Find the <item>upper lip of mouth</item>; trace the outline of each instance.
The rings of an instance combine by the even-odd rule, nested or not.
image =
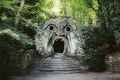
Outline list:
[[[56,36],[66,37],[66,35],[65,34],[61,35],[57,35],[56,33]]]
[[[59,39],[61,39],[61,41],[64,41],[65,37],[59,36],[57,36],[53,39],[53,43]]]
[[[58,38],[53,41],[59,41],[57,40],[65,41],[61,38]]]
[[[55,36],[54,41],[59,39],[63,40],[64,37],[56,37]]]
[[[52,42],[54,45],[54,43],[57,39],[61,39],[61,41],[65,41],[67,39],[67,35],[56,35],[52,38]]]

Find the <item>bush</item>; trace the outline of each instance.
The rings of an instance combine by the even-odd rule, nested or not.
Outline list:
[[[88,66],[89,68],[89,70],[94,71],[101,71],[105,70],[106,67],[105,62],[105,51],[103,47],[103,45],[105,41],[105,36],[103,32],[102,33],[102,28],[100,27],[94,27],[90,26],[88,27],[84,27],[82,28],[82,32],[83,38],[85,42],[83,49],[85,50],[85,53],[81,54],[80,59],[84,65]],[[107,47],[109,46],[105,47],[105,48],[109,48]]]
[[[116,44],[116,46],[120,47],[120,32],[118,31],[114,31],[115,38]]]
[[[10,29],[3,29],[5,30],[0,30],[0,74],[1,72],[0,77],[2,75],[3,77],[3,74],[6,78],[6,75],[11,74],[14,70],[16,66],[17,62],[18,56],[23,53],[26,49],[28,49],[33,46],[33,40],[28,37],[28,36],[17,31],[17,32]],[[12,68],[7,68],[10,67]]]
[[[114,33],[116,45],[118,47],[120,47],[120,26],[119,28],[120,24],[119,21],[120,23],[120,17],[115,18],[117,17],[115,17],[113,20],[114,24],[113,23],[114,28],[113,26],[112,29]]]

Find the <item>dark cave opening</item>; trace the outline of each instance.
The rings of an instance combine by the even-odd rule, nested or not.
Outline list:
[[[53,46],[54,48],[54,53],[63,53],[64,51],[64,41],[61,39],[56,39]]]

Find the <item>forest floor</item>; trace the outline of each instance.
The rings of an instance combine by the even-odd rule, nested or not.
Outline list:
[[[40,67],[41,61],[37,59],[35,63],[37,65],[29,74],[22,76],[13,76],[7,80],[120,80],[120,74],[115,74],[108,72],[98,72],[100,73],[92,72],[84,72],[78,73],[64,74],[65,73],[61,74],[53,74],[49,73],[43,74],[42,73],[38,74],[34,73],[34,70],[36,70]]]

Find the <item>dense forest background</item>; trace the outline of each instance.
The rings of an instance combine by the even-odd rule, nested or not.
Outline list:
[[[104,66],[98,64],[100,64],[101,63],[105,65],[104,60],[106,55],[113,54],[117,53],[120,58],[119,50],[120,52],[120,0],[0,0],[0,75],[5,75],[10,72],[10,73],[14,71],[14,70],[18,65],[17,65],[20,61],[21,56],[27,56],[27,60],[31,63],[34,58],[34,56],[32,56],[35,52],[34,40],[34,36],[38,28],[38,24],[40,21],[44,21],[50,18],[51,17],[60,16],[64,16],[69,15],[73,17],[80,26],[81,28],[82,37],[84,40],[83,49],[84,47],[85,52],[86,53],[81,56],[83,57],[77,57],[78,59],[82,59],[83,63],[91,67],[91,70],[98,71],[103,70]],[[96,62],[94,64],[90,64],[94,62],[92,61]],[[99,65],[99,70],[98,67],[94,67],[97,66]]]

